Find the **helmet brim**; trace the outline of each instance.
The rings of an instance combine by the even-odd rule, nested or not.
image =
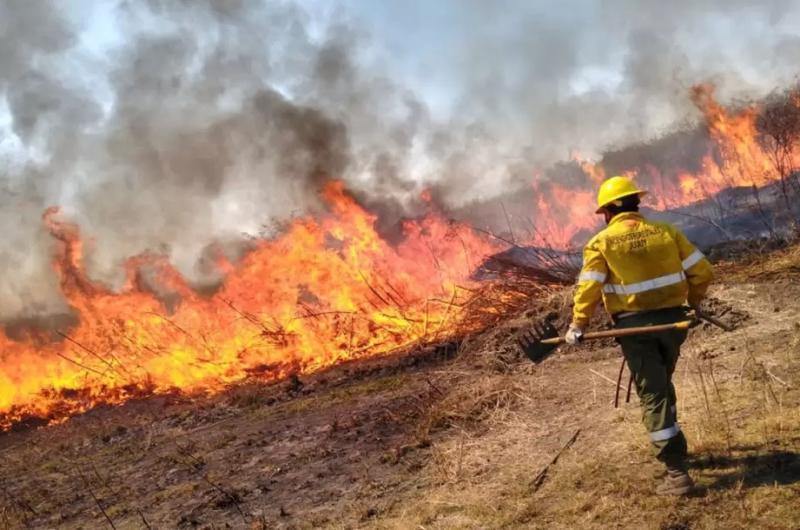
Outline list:
[[[644,196],[649,192],[642,190],[640,190],[632,193],[628,193],[614,197],[604,204],[598,208],[594,213],[599,214],[603,212],[607,205],[614,201],[633,195]]]

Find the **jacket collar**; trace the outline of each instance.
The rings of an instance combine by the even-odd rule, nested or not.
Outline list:
[[[612,226],[613,225],[629,219],[643,219],[643,216],[638,212],[623,212],[615,216],[609,221],[608,226]]]

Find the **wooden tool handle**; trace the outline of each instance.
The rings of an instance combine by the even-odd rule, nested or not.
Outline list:
[[[688,320],[669,324],[624,328],[596,332],[592,332],[584,334],[582,340],[590,340],[621,337],[633,335],[653,333],[663,331],[688,329],[693,321]],[[566,342],[564,337],[557,337],[555,338],[542,340],[541,343],[546,344],[562,344]]]

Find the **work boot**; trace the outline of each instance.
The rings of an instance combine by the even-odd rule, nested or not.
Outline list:
[[[656,487],[656,493],[659,495],[664,495],[681,496],[689,494],[694,488],[694,483],[688,473],[685,465],[679,466],[668,466],[666,474],[661,484]]]

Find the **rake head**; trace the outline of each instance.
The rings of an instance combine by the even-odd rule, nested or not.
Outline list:
[[[534,323],[532,329],[523,332],[519,337],[517,342],[520,348],[527,357],[535,363],[539,363],[549,356],[559,345],[556,343],[546,343],[542,341],[550,339],[555,339],[559,337],[558,331],[550,321],[545,320],[540,322]]]

